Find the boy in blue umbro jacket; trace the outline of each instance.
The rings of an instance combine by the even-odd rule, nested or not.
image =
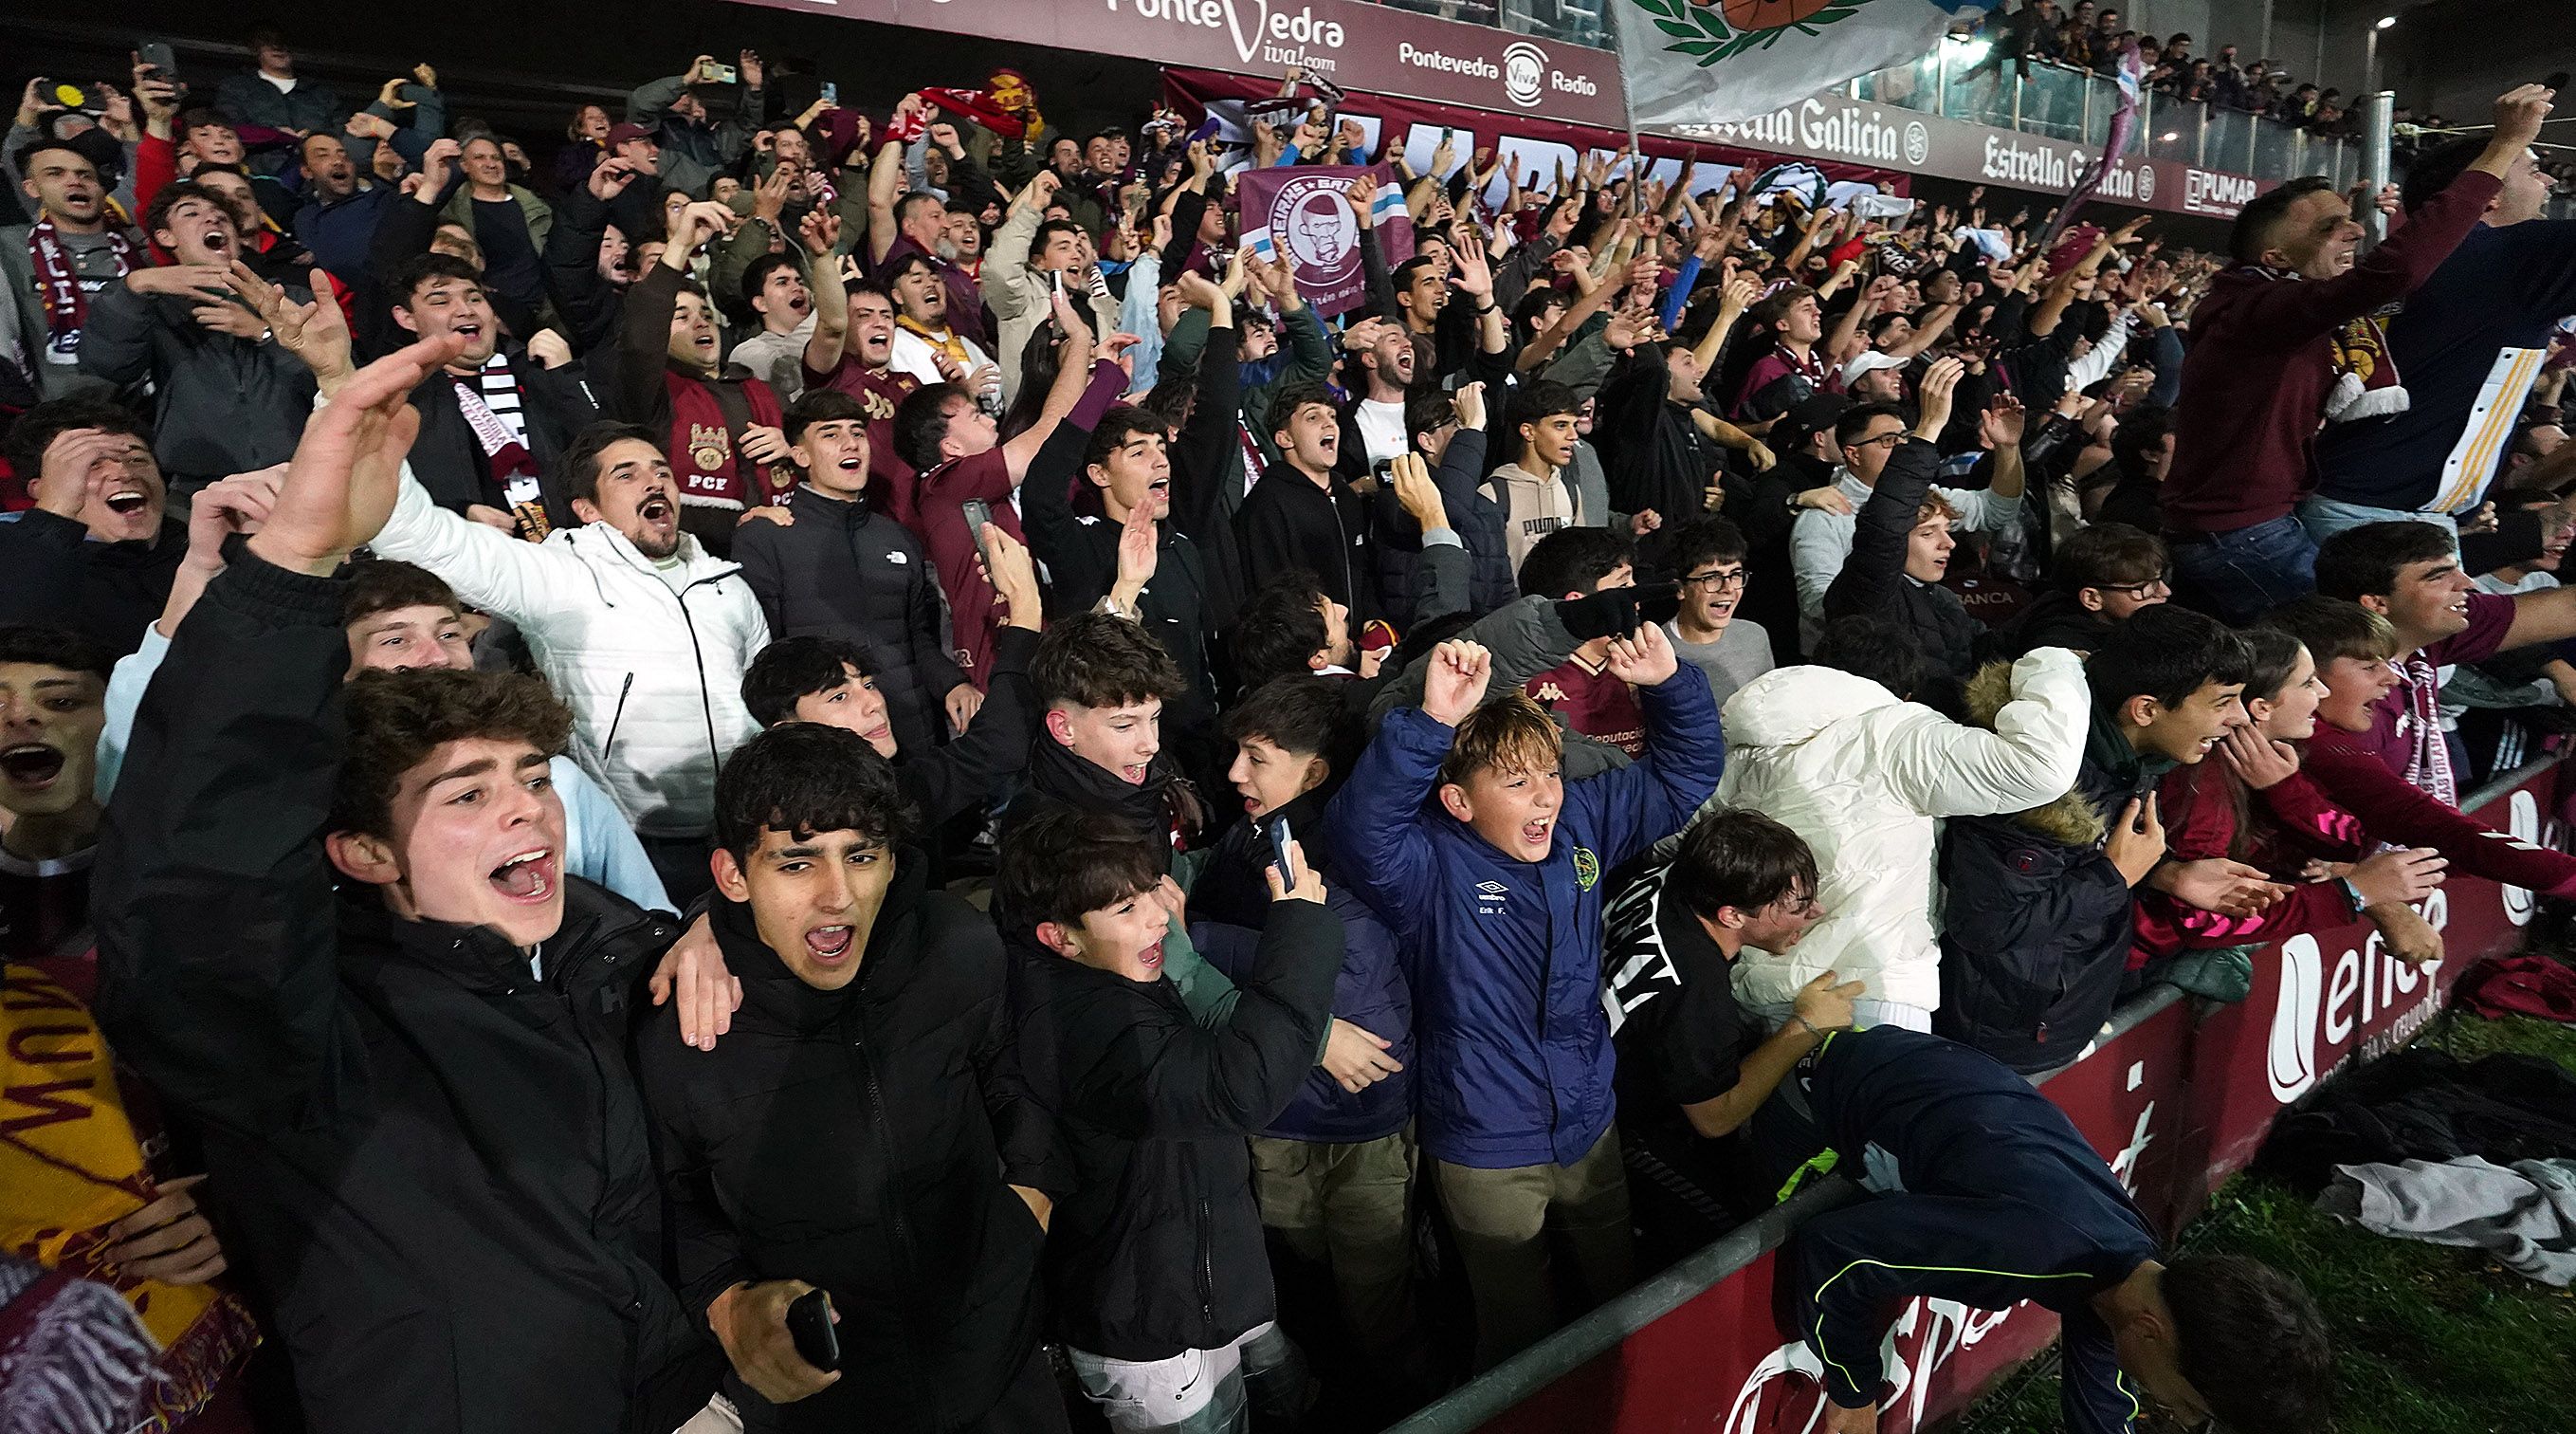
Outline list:
[[[1566,784],[1559,773],[1563,737],[1546,713],[1518,692],[1482,706],[1491,657],[1474,642],[1444,643],[1433,657],[1421,708],[1392,711],[1325,817],[1339,872],[1386,920],[1401,944],[1413,997],[1419,1136],[1460,1246],[1477,1307],[1480,1367],[1499,1361],[1553,1327],[1544,1227],[1553,1222],[1567,1233],[1589,1296],[1597,1300],[1626,1287],[1630,1255],[1627,1198],[1613,1122],[1613,1054],[1600,992],[1603,874],[1683,826],[1715,789],[1724,744],[1704,673],[1679,661],[1660,629],[1650,623],[1611,645],[1609,671],[1637,688],[1649,736],[1646,756],[1631,767]]]

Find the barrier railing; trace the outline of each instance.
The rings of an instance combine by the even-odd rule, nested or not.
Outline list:
[[[2251,1160],[2278,1113],[2348,1061],[2372,1059],[2407,1040],[2440,1010],[2458,973],[2481,958],[2517,949],[2533,911],[2532,893],[2456,876],[2426,902],[2425,917],[2445,934],[2446,960],[2420,973],[2386,956],[2367,924],[2294,936],[2259,953],[2253,990],[2244,1002],[2212,1009],[2165,986],[2125,1004],[2095,1047],[2042,1082],[2163,1231],[2177,1231],[2220,1183]],[[1689,1429],[1739,1434],[1816,1428],[1823,1398],[1815,1358],[1778,1317],[1776,1255],[1801,1221],[1860,1197],[1855,1186],[1829,1179],[1680,1261],[1395,1426],[1395,1434],[1632,1434]],[[1888,1333],[1885,1364],[1894,1387],[1879,1428],[1903,1434],[1950,1414],[2055,1339],[2055,1317],[2028,1305],[1999,1313],[1923,1298],[1908,1303]],[[2560,777],[2555,757],[2506,774],[2468,796],[2463,808],[2526,841],[2542,839]]]

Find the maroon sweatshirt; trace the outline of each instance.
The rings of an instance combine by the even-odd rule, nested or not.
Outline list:
[[[2161,490],[2168,530],[2185,535],[2227,533],[2284,516],[2317,485],[2309,451],[2334,382],[2330,338],[2344,323],[2402,299],[2430,276],[2477,223],[2502,186],[2495,176],[2470,169],[2407,220],[2397,233],[2333,280],[2307,281],[2244,264],[2217,274],[2190,317],[2191,335],[2176,406],[2174,456]]]

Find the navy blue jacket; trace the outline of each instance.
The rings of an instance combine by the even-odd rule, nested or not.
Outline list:
[[[1567,783],[1553,850],[1543,863],[1525,863],[1506,856],[1432,801],[1455,730],[1412,707],[1393,711],[1327,811],[1326,828],[1340,875],[1376,909],[1401,942],[1416,1010],[1418,1112],[1421,1147],[1435,1159],[1484,1170],[1573,1163],[1592,1149],[1612,1120],[1614,1055],[1601,993],[1602,875],[1686,823],[1713,791],[1724,762],[1723,740],[1704,672],[1684,662],[1673,678],[1637,693],[1647,723],[1648,754],[1632,766]]]
[[[2540,373],[2557,321],[2576,308],[2576,221],[2534,221],[2503,227],[2474,227],[2386,326],[2389,350],[2411,402],[2406,412],[2330,425],[2316,437],[2315,456],[2323,498],[2395,509],[2463,512],[2480,501],[2510,443],[2521,399],[2499,406],[2489,422],[2469,423],[2483,385],[2498,376],[2523,389]],[[2462,461],[2458,472],[2445,471],[2455,452]]]
[[[1774,1150],[1791,1126],[1836,1152],[1854,1174],[1869,1150],[1874,1189],[1883,1184],[1889,1157],[1899,1190],[1810,1219],[1793,1236],[1789,1252],[1798,1325],[1822,1364],[1829,1398],[1847,1408],[1878,1401],[1883,1374],[1880,1350],[1891,1310],[1908,1297],[1926,1296],[1999,1312],[2027,1299],[2060,1315],[2063,1325],[2062,1413],[2072,1434],[2126,1434],[2140,1404],[2116,1366],[2111,1332],[2088,1303],[2159,1254],[2158,1240],[2113,1173],[2060,1109],[2026,1081],[1990,1057],[1944,1038],[1884,1026],[1833,1034],[1793,1078],[1799,1087],[1765,1105],[1757,1138]],[[1788,1112],[1799,1094],[1813,1113],[1809,1123]]]

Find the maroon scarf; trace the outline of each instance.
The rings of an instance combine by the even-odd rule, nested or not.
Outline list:
[[[69,250],[60,242],[59,231],[50,217],[40,217],[29,233],[29,248],[49,335],[47,362],[68,363],[76,356],[89,302]],[[118,259],[119,278],[133,271],[134,255],[130,242],[111,225],[105,235]]]

